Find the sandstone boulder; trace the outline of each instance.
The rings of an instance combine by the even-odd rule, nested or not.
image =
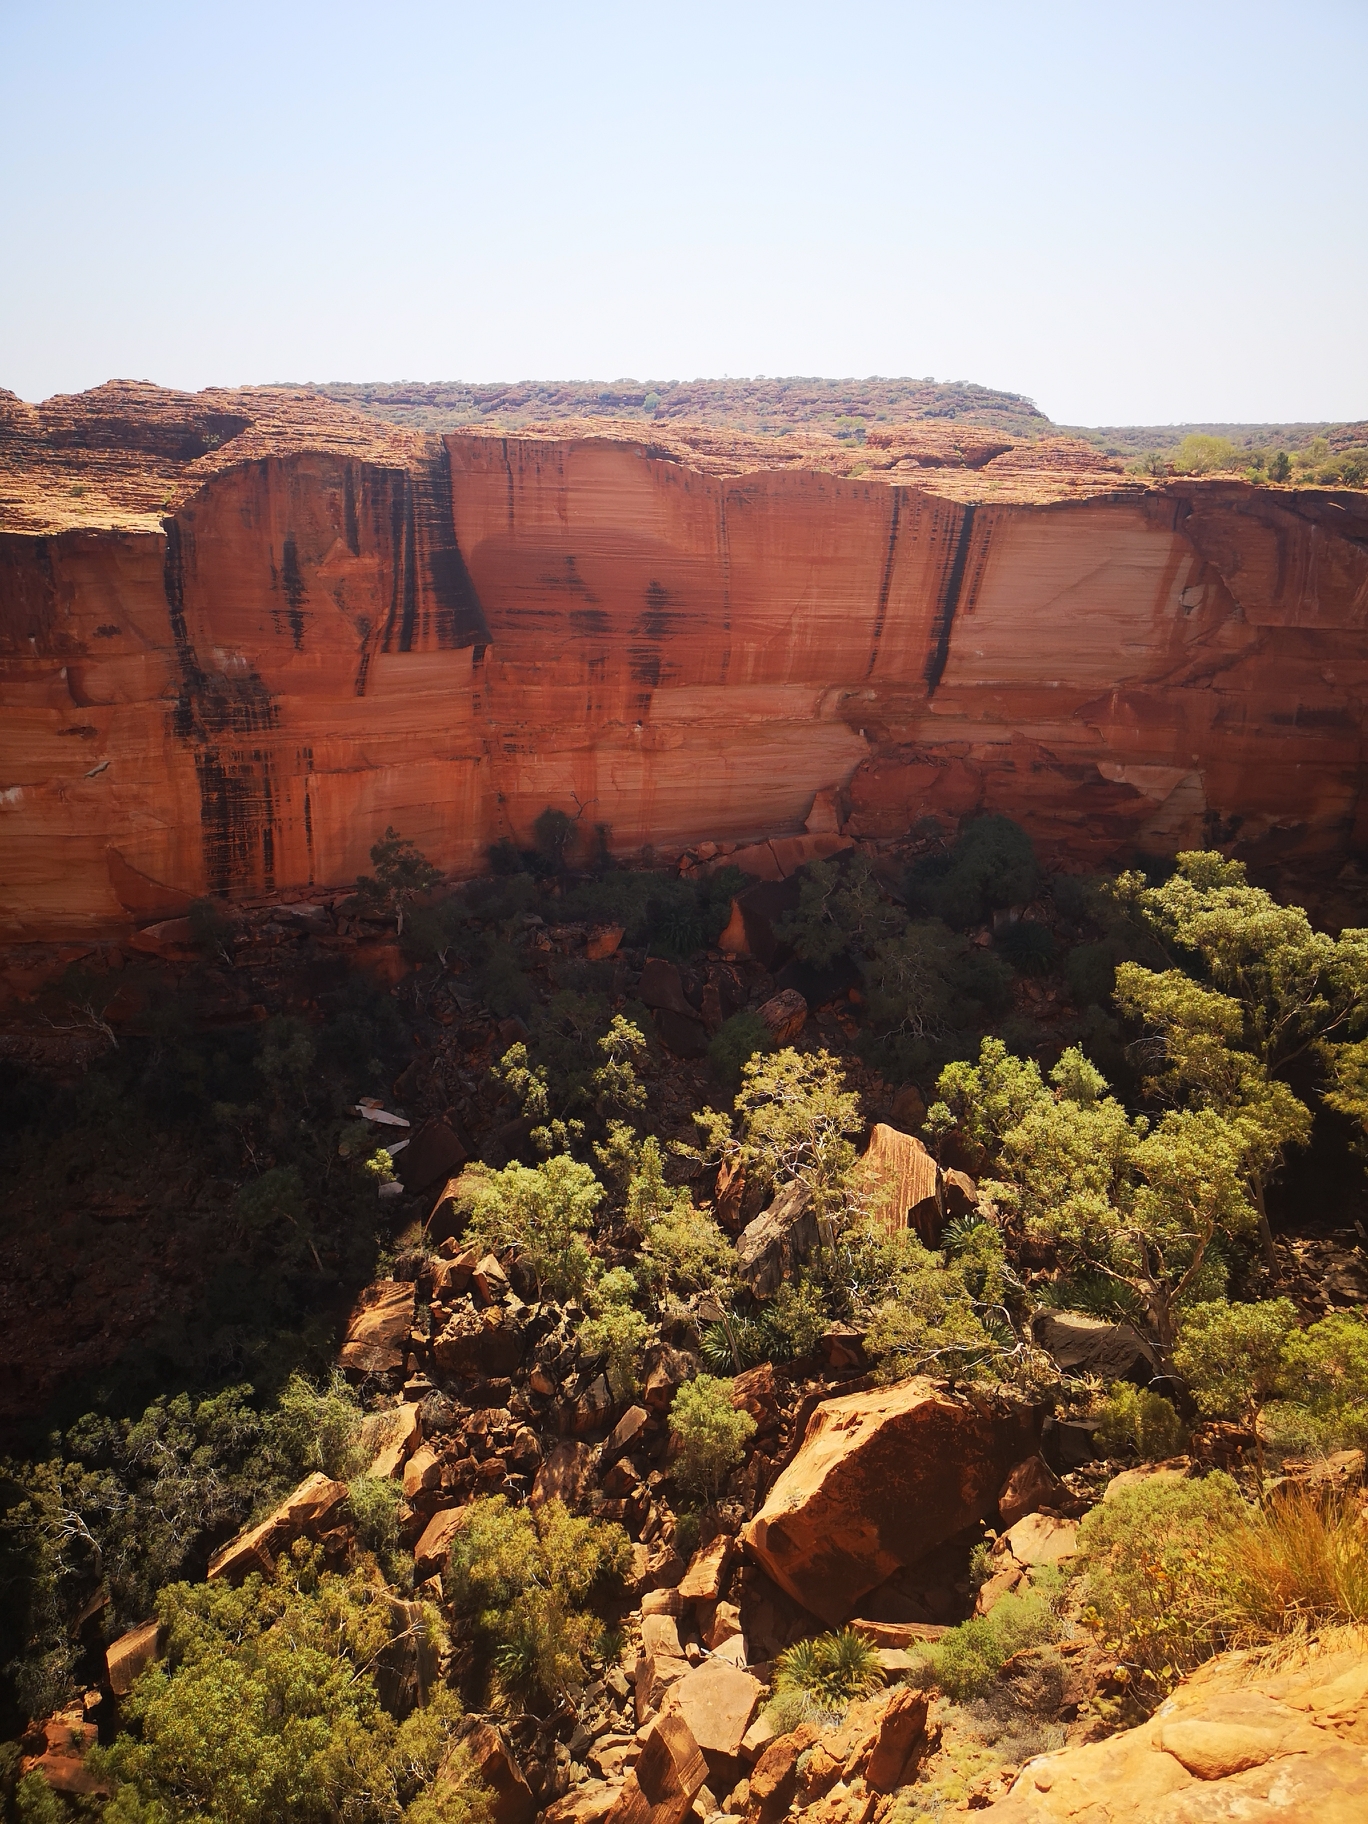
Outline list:
[[[542,1824],[604,1824],[618,1801],[622,1788],[621,1779],[605,1779],[585,1781],[541,1812]]]
[[[804,1724],[768,1743],[761,1752],[750,1774],[747,1817],[748,1824],[774,1824],[788,1812],[797,1789],[798,1765],[801,1757],[816,1744],[819,1732],[812,1724]]]
[[[277,1556],[302,1536],[317,1538],[333,1519],[348,1497],[347,1486],[315,1471],[263,1521],[234,1537],[209,1559],[207,1579],[238,1583],[255,1570],[267,1576],[273,1573]]]
[[[682,1601],[715,1602],[721,1593],[734,1548],[734,1541],[729,1535],[721,1534],[708,1545],[695,1552],[678,1587],[678,1595]]]
[[[445,1571],[452,1543],[465,1520],[465,1508],[451,1507],[437,1511],[428,1522],[414,1548],[415,1576],[419,1581]]]
[[[700,1749],[708,1756],[737,1757],[764,1689],[756,1677],[719,1659],[710,1659],[690,1671],[671,1688],[664,1708],[681,1711]]]
[[[387,1480],[399,1474],[408,1458],[421,1440],[421,1418],[419,1406],[411,1401],[368,1415],[362,1424],[361,1447],[372,1454],[367,1474]]]
[[[593,1488],[595,1454],[589,1445],[576,1441],[565,1441],[553,1448],[537,1471],[529,1500],[534,1510],[552,1500],[558,1500],[573,1511],[581,1506]]]
[[[660,1714],[644,1739],[639,1759],[625,1778],[619,1797],[607,1815],[607,1824],[682,1824],[707,1777],[707,1765],[682,1713],[673,1711]]]
[[[1032,1408],[1005,1396],[952,1394],[918,1378],[894,1387],[825,1401],[813,1414],[798,1453],[776,1481],[762,1509],[744,1531],[746,1546],[771,1578],[812,1613],[834,1627],[851,1615],[860,1596],[991,1510],[1009,1468],[1034,1449],[1040,1417]]]
[[[695,1008],[691,1007],[684,993],[680,971],[674,963],[658,957],[648,957],[642,970],[637,996],[642,1004],[653,1011],[665,1011],[692,1019],[697,1017]]]
[[[403,1368],[415,1311],[416,1289],[413,1282],[386,1280],[377,1282],[363,1289],[348,1319],[345,1339],[339,1354],[339,1362],[344,1369],[359,1375],[389,1376]]]
[[[77,1704],[44,1720],[25,1739],[30,1741],[35,1733],[42,1742],[38,1752],[25,1755],[19,1764],[22,1775],[36,1773],[52,1791],[67,1795],[76,1800],[109,1797],[111,1788],[107,1779],[102,1779],[85,1765],[84,1757],[89,1749],[95,1746],[98,1732],[95,1724],[86,1721],[81,1706]]]
[[[1007,1797],[992,1808],[1000,1824],[1064,1824],[1217,1824],[1217,1820],[1282,1821],[1286,1824],[1358,1824],[1368,1813],[1368,1660],[1359,1641],[1340,1636],[1318,1649],[1300,1649],[1279,1668],[1250,1666],[1240,1654],[1213,1661],[1187,1680],[1147,1723],[1106,1740],[1039,1757],[1025,1766]]]
[[[795,1182],[781,1190],[769,1207],[748,1224],[737,1243],[738,1274],[756,1297],[771,1295],[809,1256],[818,1243],[818,1226],[807,1187]]]
[[[435,1118],[423,1123],[396,1162],[396,1170],[407,1194],[424,1193],[440,1181],[446,1181],[466,1163],[469,1154],[461,1139],[445,1119]]]
[[[509,1376],[520,1365],[523,1353],[523,1335],[500,1306],[491,1305],[479,1312],[468,1304],[453,1312],[432,1343],[432,1357],[442,1372],[464,1380]]]
[[[642,1643],[635,1674],[635,1704],[639,1723],[644,1723],[659,1710],[669,1688],[688,1674],[690,1667],[681,1644],[674,1615],[664,1613],[642,1614]]]
[[[110,1688],[117,1697],[127,1696],[137,1678],[158,1655],[165,1637],[165,1630],[158,1621],[153,1620],[127,1631],[109,1645],[106,1651],[106,1667]]]
[[[491,1814],[494,1824],[530,1824],[538,1808],[503,1729],[489,1722],[479,1722],[463,1739],[477,1773],[491,1793]]]
[[[915,1227],[928,1246],[938,1245],[940,1224],[937,1196],[938,1167],[935,1160],[919,1139],[881,1122],[873,1127],[859,1173],[866,1196],[870,1199],[870,1215],[888,1235],[900,1233],[909,1226],[909,1216],[915,1212]]]
[[[653,1017],[656,1030],[661,1042],[670,1053],[678,1058],[701,1059],[708,1054],[708,1033],[703,1021],[692,1013],[681,1013],[669,1008],[656,1010]]]
[[[767,1029],[776,1048],[791,1044],[801,1031],[806,1021],[808,1010],[807,1000],[797,989],[783,990],[757,1008],[757,1017]]]
[[[1038,1311],[1031,1324],[1033,1339],[1066,1374],[1095,1376],[1105,1383],[1126,1380],[1146,1387],[1158,1369],[1152,1348],[1128,1325],[1114,1323],[1075,1311]]]
[[[1034,1512],[1042,1506],[1052,1506],[1067,1498],[1067,1490],[1038,1453],[1014,1466],[998,1495],[997,1506],[1003,1527],[1011,1527],[1026,1514]]]

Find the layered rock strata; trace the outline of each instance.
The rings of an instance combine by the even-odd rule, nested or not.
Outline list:
[[[881,839],[985,809],[1019,816],[1043,843],[1086,863],[1214,839],[1255,860],[1335,869],[1366,834],[1360,794],[1368,603],[1368,495],[1124,477],[1086,445],[908,425],[853,451],[828,438],[746,438],[678,426],[652,443],[609,424],[514,438],[410,433],[282,389],[187,396],[119,384],[38,408],[0,397],[0,935],[15,939],[91,934],[182,912],[194,896],[348,884],[390,823],[454,872],[473,872],[500,836],[526,842],[537,813],[555,804],[626,851],[799,833],[819,793],[848,837]]]

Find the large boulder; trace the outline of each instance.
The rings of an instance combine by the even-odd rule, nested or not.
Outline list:
[[[1302,1648],[1278,1668],[1253,1668],[1241,1654],[1211,1662],[1186,1681],[1147,1723],[1106,1740],[1038,1757],[1027,1764],[1005,1798],[992,1807],[1000,1824],[1051,1824],[1086,1819],[1089,1824],[1216,1824],[1216,1820],[1281,1820],[1285,1824],[1357,1824],[1368,1815],[1368,1657],[1357,1642],[1336,1652]]]
[[[158,1620],[152,1620],[127,1631],[109,1644],[106,1650],[106,1668],[110,1688],[117,1697],[127,1696],[136,1680],[161,1651],[165,1641],[166,1629]]]
[[[718,1658],[710,1658],[681,1678],[668,1693],[665,1711],[680,1710],[700,1748],[707,1757],[736,1758],[765,1688],[751,1674]]]
[[[645,1736],[636,1766],[629,1772],[615,1804],[607,1816],[609,1824],[682,1824],[707,1777],[707,1764],[683,1714],[676,1710],[660,1715]]]
[[[1017,1400],[987,1393],[953,1394],[920,1377],[891,1388],[826,1400],[813,1414],[798,1453],[776,1481],[762,1509],[743,1532],[746,1546],[768,1575],[806,1609],[833,1627],[846,1621],[863,1595],[967,1526],[991,1513],[1009,1470],[1038,1447],[1039,1411]]]
[[[318,1538],[333,1522],[348,1497],[347,1486],[315,1471],[263,1521],[237,1535],[209,1558],[207,1579],[239,1583],[254,1570],[268,1576],[274,1571],[277,1556],[301,1537]]]
[[[861,1166],[860,1176],[872,1217],[887,1234],[895,1235],[909,1228],[909,1219],[929,1247],[939,1243],[938,1167],[935,1160],[919,1140],[884,1123],[874,1125]]]
[[[348,1319],[345,1339],[339,1354],[339,1362],[343,1368],[355,1374],[385,1376],[403,1369],[415,1313],[416,1289],[414,1282],[385,1280],[369,1285],[360,1293]]]
[[[782,1189],[770,1205],[745,1228],[736,1247],[739,1275],[756,1297],[772,1295],[809,1256],[818,1243],[818,1225],[808,1189],[797,1182]]]
[[[476,1771],[491,1794],[490,1814],[494,1824],[530,1824],[538,1808],[503,1729],[491,1722],[481,1720],[465,1735],[464,1743]]]
[[[1126,1380],[1145,1387],[1158,1371],[1154,1352],[1131,1326],[1100,1319],[1081,1312],[1044,1310],[1034,1314],[1031,1326],[1034,1341],[1066,1375],[1094,1376],[1106,1383]]]

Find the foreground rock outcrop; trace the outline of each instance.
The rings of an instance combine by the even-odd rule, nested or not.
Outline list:
[[[850,1617],[861,1596],[992,1510],[1011,1468],[1035,1453],[1040,1415],[1020,1402],[979,1392],[959,1396],[916,1378],[880,1392],[861,1393],[825,1400],[812,1416],[799,1451],[774,1484],[763,1507],[744,1531],[746,1545],[769,1576],[810,1612],[834,1627]]]
[[[33,940],[177,918],[196,895],[350,883],[391,822],[450,870],[473,870],[496,838],[525,839],[544,806],[589,807],[617,850],[797,834],[812,814],[825,843],[901,836],[922,817],[1004,810],[1081,862],[1217,835],[1252,860],[1338,865],[1366,832],[1359,794],[1368,592],[1368,495],[1125,477],[1089,446],[899,426],[884,447],[663,431],[649,443],[611,423],[544,436],[421,435],[282,388],[183,395],[122,383],[37,408],[0,398],[0,936]]]
[[[1025,1768],[1006,1798],[990,1809],[996,1824],[1081,1820],[1091,1824],[1215,1824],[1219,1820],[1297,1824],[1359,1824],[1368,1813],[1368,1642],[1359,1637],[1330,1652],[1295,1652],[1283,1666],[1261,1667],[1234,1654],[1198,1670],[1147,1723],[1113,1738],[1038,1758]]]

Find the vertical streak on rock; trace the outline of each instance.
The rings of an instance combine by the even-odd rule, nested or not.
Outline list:
[[[975,510],[973,505],[965,505],[953,558],[943,594],[937,608],[931,631],[931,643],[924,670],[929,695],[933,694],[940,682],[948,661],[952,629],[962,587],[972,538]]]
[[[402,565],[402,607],[398,651],[409,652],[413,650],[417,605],[417,581],[415,507],[412,478],[405,475],[403,487],[404,503]]]
[[[731,618],[729,533],[727,519],[727,486],[725,480],[718,483],[719,505],[719,537],[722,568],[723,624],[723,644],[719,684],[726,685],[731,661]]]
[[[871,676],[878,658],[881,639],[886,617],[898,537],[902,490],[895,486],[887,490],[891,496],[891,515],[886,556],[877,608],[870,654],[865,677]]]
[[[356,497],[355,463],[348,461],[345,468],[344,489],[344,514],[345,536],[348,549],[353,558],[360,556],[360,539]]]
[[[406,478],[402,472],[392,473],[389,478],[391,493],[390,503],[391,565],[391,604],[379,648],[382,653],[391,651],[401,607],[404,573]]]

